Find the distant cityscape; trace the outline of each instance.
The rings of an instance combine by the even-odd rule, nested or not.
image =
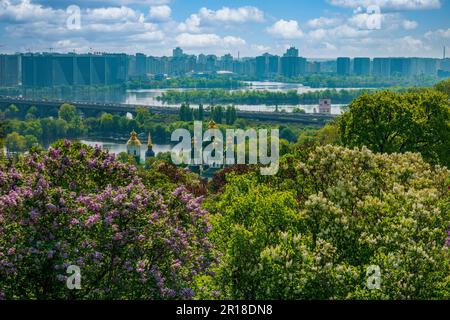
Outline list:
[[[0,86],[5,87],[17,86],[32,87],[41,87],[83,85],[119,85],[131,81],[161,80],[167,77],[189,76],[194,77],[205,77],[217,74],[244,77],[261,80],[268,80],[280,78],[294,79],[301,76],[327,74],[342,76],[370,76],[387,78],[394,77],[436,76],[441,77],[450,77],[450,59],[445,57],[445,51],[442,59],[430,58],[389,57],[383,58],[355,57],[340,57],[336,59],[320,61],[301,57],[297,48],[291,46],[283,56],[272,55],[268,53],[260,56],[247,58],[233,57],[230,53],[223,56],[201,54],[197,56],[185,54],[181,48],[175,48],[171,57],[160,57],[150,56],[140,53],[134,55],[105,53],[90,53],[86,54],[66,53],[21,53],[9,55],[0,55]]]

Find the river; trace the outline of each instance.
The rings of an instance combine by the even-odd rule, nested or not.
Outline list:
[[[116,155],[122,152],[127,152],[126,145],[127,141],[119,142],[100,141],[86,140],[80,140],[80,142],[89,146],[93,147],[98,146],[105,150],[107,150],[111,153],[116,154]],[[153,144],[153,150],[156,155],[160,153],[169,152],[173,149],[171,145],[165,145]],[[141,149],[141,159],[145,159],[145,153],[147,150],[147,144],[143,142]]]
[[[157,100],[156,98],[169,90],[180,91],[194,90],[191,88],[176,88],[174,89],[149,89],[127,90],[125,99],[122,103],[137,105],[145,105],[173,107],[179,107],[181,104],[170,104]],[[237,91],[253,90],[258,91],[287,92],[293,90],[300,94],[310,92],[323,91],[331,88],[313,88],[301,85],[302,84],[295,84],[276,82],[245,82],[249,85],[238,89],[229,90],[232,92]],[[273,112],[276,108],[275,106],[259,105],[251,105],[239,104],[235,106],[240,110],[246,111]],[[304,109],[306,113],[312,113],[316,112],[317,105],[282,105],[278,106],[279,111],[291,112],[296,108]],[[332,104],[331,113],[334,114],[341,114],[345,104]],[[359,90],[355,88],[332,88],[338,91],[343,90]],[[194,104],[190,106],[196,108],[199,106]],[[200,89],[204,91],[208,89]]]
[[[124,138],[123,142],[115,140],[116,141],[111,141],[106,139],[102,139],[102,141],[86,139],[81,139],[77,140],[84,144],[93,147],[98,146],[105,150],[108,150],[110,153],[118,155],[119,153],[128,151],[126,147],[127,140]],[[168,144],[153,144],[153,150],[156,155],[160,153],[170,152],[172,150],[172,146]],[[147,150],[147,145],[142,140],[141,155],[141,159],[145,159],[145,153]],[[7,153],[8,151],[6,147],[4,147],[4,153]],[[48,145],[43,147],[48,149]]]
[[[47,88],[43,89],[23,89],[21,96],[26,98],[35,99],[40,99],[72,101],[84,101],[106,103],[122,103],[126,104],[174,107],[179,107],[181,104],[168,104],[157,100],[156,98],[169,90],[174,90],[181,91],[192,90],[192,88],[160,89],[153,89],[125,90],[118,88],[104,90],[106,89],[88,88],[77,88],[73,89],[67,88]],[[301,94],[309,92],[323,91],[331,88],[313,88],[297,84],[274,82],[249,82],[248,86],[230,91],[242,91],[246,90],[288,92],[286,91],[294,90]],[[237,108],[244,111],[266,111],[270,112],[275,111],[276,106],[258,105],[251,105],[237,104]],[[317,105],[281,105],[277,108],[281,111],[292,112],[294,108],[299,108],[304,110],[308,113],[314,113]],[[341,114],[345,105],[341,104],[332,104],[331,114]],[[358,90],[355,88],[332,88],[338,91],[343,90]],[[197,105],[190,105],[196,109]]]

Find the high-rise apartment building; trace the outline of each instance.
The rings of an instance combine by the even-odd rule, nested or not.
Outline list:
[[[286,57],[298,57],[299,55],[299,51],[298,49],[294,47],[289,47],[291,48],[287,49],[286,53],[283,55]]]
[[[268,59],[268,72],[270,76],[275,76],[279,74],[280,70],[279,65],[280,67],[280,57],[276,55],[270,55]]]
[[[147,59],[146,55],[141,53],[137,53],[136,56],[136,76],[140,78],[144,78],[146,76],[147,72]]]
[[[21,57],[22,83],[25,86],[35,86],[39,87],[54,86],[87,85],[112,85],[124,83],[127,79],[128,69],[128,63],[126,54],[83,55],[67,54],[26,54]]]
[[[0,86],[15,86],[19,85],[20,76],[20,55],[0,55]]]
[[[180,47],[176,47],[178,48],[173,49],[173,57],[178,58],[183,56],[184,55],[183,51]]]
[[[371,62],[370,58],[357,57],[359,58],[354,58],[353,65],[353,70],[355,75],[362,76],[368,76],[371,74],[370,70],[370,66]]]
[[[287,51],[280,60],[281,66],[281,74],[286,77],[296,77],[306,73],[306,62],[307,62],[305,58],[299,57],[299,52],[297,48],[291,47]]]
[[[256,76],[260,77],[264,77],[268,74],[269,62],[269,56],[270,56],[267,52],[265,55],[259,56],[255,58],[255,72]]]
[[[390,66],[391,76],[394,76],[407,77],[411,76],[411,59],[407,58],[390,58]]]
[[[338,58],[337,59],[337,74],[340,75],[348,75],[350,74],[351,64],[351,59],[347,57],[340,57]]]
[[[391,63],[389,58],[374,58],[373,60],[372,75],[378,77],[390,77],[391,73]]]

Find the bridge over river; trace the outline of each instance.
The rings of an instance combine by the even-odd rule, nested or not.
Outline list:
[[[128,112],[133,113],[139,107],[149,109],[152,113],[156,114],[177,115],[179,112],[179,108],[173,107],[166,107],[146,105],[121,104],[117,103],[102,103],[75,101],[51,100],[36,100],[17,97],[0,96],[0,106],[4,107],[13,104],[20,106],[29,107],[34,106],[37,108],[57,108],[64,103],[68,103],[74,106],[81,111],[100,111],[123,114]],[[315,114],[297,113],[275,112],[253,111],[249,111],[237,110],[238,118],[278,123],[298,123],[306,125],[315,125],[322,126],[331,121],[337,115],[327,114]],[[205,109],[205,115],[209,115],[209,111]]]

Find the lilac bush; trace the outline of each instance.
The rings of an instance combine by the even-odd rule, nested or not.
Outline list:
[[[195,277],[205,274],[215,259],[207,236],[211,228],[206,211],[201,208],[202,198],[196,198],[182,186],[170,193],[148,188],[135,167],[118,162],[113,155],[96,148],[66,141],[56,145],[47,152],[34,151],[23,157],[14,165],[2,166],[0,173],[0,298],[9,299],[192,299],[196,294],[193,284]],[[72,265],[79,266],[81,273],[81,290],[70,290],[66,287],[67,268]]]

